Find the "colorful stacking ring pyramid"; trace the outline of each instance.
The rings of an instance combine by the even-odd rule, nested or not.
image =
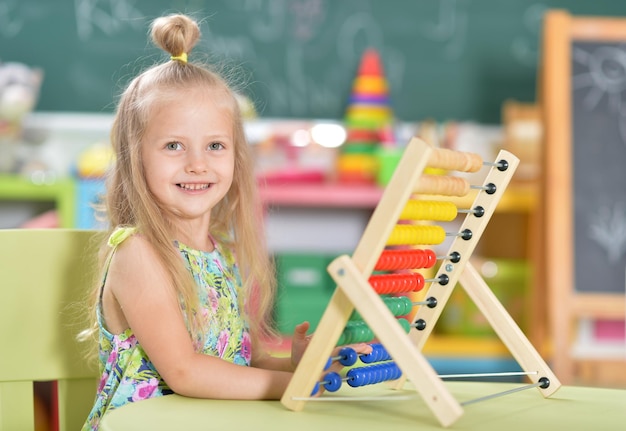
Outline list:
[[[376,154],[381,142],[381,133],[389,128],[393,118],[388,95],[389,91],[378,52],[373,49],[368,49],[363,53],[357,76],[354,81],[351,95],[345,117],[345,124],[347,131],[347,138],[340,151],[337,168],[339,181],[350,182],[371,183],[375,182],[377,170],[377,159]]]

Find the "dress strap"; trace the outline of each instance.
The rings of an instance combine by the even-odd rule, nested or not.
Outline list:
[[[108,245],[114,249],[126,239],[130,236],[137,232],[137,227],[117,227],[109,237],[108,241]]]
[[[107,244],[111,249],[106,259],[103,277],[102,278],[100,292],[100,299],[102,298],[103,290],[105,281],[108,274],[109,268],[114,254],[118,246],[125,240],[137,232],[137,227],[117,227],[111,234],[108,239]]]

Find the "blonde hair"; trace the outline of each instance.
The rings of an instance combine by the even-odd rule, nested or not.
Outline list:
[[[180,60],[181,54],[189,54],[201,36],[197,22],[184,15],[170,15],[154,20],[151,27],[151,36],[154,44],[170,54],[171,60],[148,69],[133,79],[121,96],[111,131],[111,140],[117,161],[107,179],[106,214],[112,230],[119,226],[133,226],[153,246],[163,265],[171,275],[171,283],[180,301],[181,310],[186,316],[192,339],[202,339],[206,328],[202,328],[193,311],[198,305],[197,286],[173,244],[172,227],[162,215],[163,211],[147,186],[141,155],[141,142],[155,105],[191,89],[195,92],[203,90],[207,93],[201,97],[215,97],[219,100],[226,100],[232,113],[233,133],[235,144],[235,165],[232,185],[223,200],[212,209],[210,232],[197,234],[211,235],[233,250],[241,274],[243,287],[240,297],[255,340],[274,335],[271,314],[275,290],[274,268],[265,243],[261,208],[258,201],[252,154],[245,136],[242,117],[234,93],[224,78],[205,64],[189,62]],[[110,251],[108,245],[102,244],[101,265],[104,271],[105,260]],[[101,285],[96,284],[91,302],[97,307]],[[94,310],[91,314],[93,322],[92,330],[98,328]]]

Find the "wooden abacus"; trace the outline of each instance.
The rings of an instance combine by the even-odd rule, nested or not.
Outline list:
[[[365,341],[351,335],[347,325],[355,309],[365,321],[357,331],[369,330],[384,348],[383,359],[393,359],[389,366],[379,366],[371,374],[353,375],[343,380],[352,380],[351,387],[391,380],[390,385],[400,389],[408,378],[443,427],[449,426],[463,414],[462,404],[455,399],[421,352],[455,286],[459,282],[482,313],[532,382],[529,386],[538,388],[545,398],[551,395],[561,386],[558,380],[468,260],[520,161],[508,151],[500,151],[495,163],[484,163],[479,155],[443,149],[437,149],[414,137],[406,149],[352,256],[340,256],[329,265],[328,270],[338,286],[329,303],[281,401],[289,410],[300,411],[312,397],[333,350],[337,345]],[[408,220],[444,221],[454,219],[459,211],[450,208],[451,201],[435,202],[423,200],[420,195],[466,196],[471,188],[479,189],[471,208],[465,217],[458,234],[446,234],[441,226],[403,223]],[[402,325],[380,293],[395,293],[426,288],[425,297],[411,321]],[[447,235],[455,236],[433,279],[427,280],[418,272],[394,272],[433,266],[437,258],[431,250],[394,250],[394,246],[432,245],[442,243]],[[482,186],[471,186],[467,180],[454,172],[477,172],[485,165],[492,165]],[[423,172],[428,166],[449,172],[445,175],[428,175]],[[334,378],[334,386],[342,383]]]

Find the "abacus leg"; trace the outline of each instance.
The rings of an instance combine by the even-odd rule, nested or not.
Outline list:
[[[548,387],[538,387],[544,397],[549,397],[561,386],[560,382],[523,333],[519,327],[499,301],[477,271],[471,264],[467,263],[459,278],[459,282],[471,299],[479,309],[522,368],[528,372],[532,371],[537,373],[528,376],[535,383],[546,377],[549,381]]]
[[[388,186],[372,216],[361,239],[354,252],[352,259],[360,267],[363,274],[370,275],[394,226],[389,220],[397,220],[412,192],[412,186],[417,183],[433,151],[432,147],[414,138],[405,150],[402,158]],[[353,305],[342,289],[336,289],[316,329],[315,334],[304,354],[296,372],[281,399],[282,404],[290,410],[299,411],[303,409],[305,402],[295,398],[309,396],[323,370],[326,361],[354,309]],[[366,290],[371,291],[371,287],[368,283]]]
[[[417,391],[443,426],[448,426],[455,422],[463,413],[463,409],[447,389],[430,364],[416,347],[412,344],[401,326],[370,286],[367,280],[358,269],[352,259],[344,255],[335,259],[328,267],[330,274],[341,289],[370,326],[376,328],[375,332],[377,337],[386,348],[391,356],[414,386]],[[407,342],[398,342],[405,339]]]

